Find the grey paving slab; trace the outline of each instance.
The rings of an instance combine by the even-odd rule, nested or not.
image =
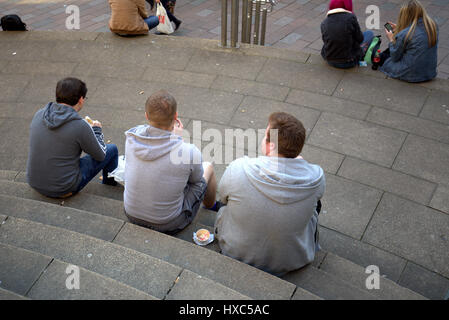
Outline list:
[[[40,201],[73,208],[88,211],[123,220],[127,220],[123,212],[123,202],[98,196],[92,194],[81,192],[74,196],[64,199],[65,200],[45,197],[30,187],[28,184],[24,183],[8,181],[3,181],[0,185],[0,194],[8,195],[28,199]]]
[[[3,68],[2,72],[9,74],[24,74],[28,75],[41,74],[45,74],[65,76],[69,74],[73,71],[77,64],[75,63],[58,62],[36,61],[10,61],[7,66]]]
[[[326,250],[355,263],[363,267],[366,267],[370,265],[377,265],[380,269],[380,273],[393,281],[398,281],[406,264],[406,260],[393,254],[363,242],[359,241],[327,228],[323,227],[320,230],[320,243],[324,250]]]
[[[24,75],[8,75],[2,74],[0,78],[0,101],[5,102],[12,102],[16,101],[18,97],[20,97],[27,85],[30,79],[30,76]]]
[[[29,300],[23,296],[19,295],[7,290],[3,289],[0,288],[0,301],[11,300]]]
[[[103,104],[91,103],[89,98],[89,104],[84,107],[79,113],[81,117],[85,117],[87,115],[91,118],[100,121],[105,129],[109,127],[120,128],[128,128],[128,129],[147,122],[145,118],[145,101],[151,93],[147,93],[142,95],[141,104],[131,105],[133,106],[120,104],[112,106],[107,106]],[[123,131],[123,139],[125,137]]]
[[[406,140],[400,152],[393,165],[393,169],[432,181],[434,182],[448,184],[449,182],[449,167],[446,165],[449,158],[449,148],[447,144],[440,143],[433,140],[412,135],[409,135]]]
[[[181,240],[159,233],[153,232],[149,233],[146,229],[130,224],[126,224],[114,241],[116,243],[150,255],[184,268],[204,276],[253,299],[290,299],[295,287],[293,285],[259,270],[230,258],[206,249],[198,247]]]
[[[293,88],[306,90],[327,95],[331,95],[342,78],[344,73],[339,70],[332,70],[328,68],[320,66],[276,59],[269,59],[264,65],[262,70],[258,76],[257,81],[286,86]]]
[[[104,216],[93,214],[89,212],[38,201],[20,198],[10,196],[0,195],[0,201],[2,205],[0,208],[0,213],[11,216],[37,222],[48,225],[62,228],[85,234],[108,241],[112,241],[120,229],[123,225],[123,220],[116,219]]]
[[[345,98],[356,101],[386,108],[414,115],[418,115],[422,108],[429,92],[429,90],[422,87],[390,79],[381,79],[374,77],[364,76],[354,73],[346,73],[334,94],[335,97]]]
[[[2,257],[0,260],[0,287],[20,295],[25,295],[48,265],[52,261],[50,257],[31,252],[31,251],[21,249],[7,245],[0,244],[0,256]]]
[[[211,85],[216,77],[216,75],[195,72],[179,71],[166,69],[152,65],[147,67],[143,75],[142,79],[149,81],[154,81],[156,78],[158,83],[170,83],[187,85],[195,87],[210,88]]]
[[[0,135],[2,138],[0,141],[0,168],[8,170],[14,170],[18,171],[24,169],[27,160],[28,148],[28,141],[29,121],[24,119],[0,119]],[[21,128],[21,130],[17,130],[17,128]]]
[[[315,268],[311,266],[307,266],[294,272],[289,273],[282,278],[293,283],[317,296],[318,296],[326,300],[376,300],[376,297],[360,289],[353,286],[347,282],[343,281],[332,275],[324,271]]]
[[[406,287],[430,299],[436,300],[440,300],[444,299],[449,291],[449,279],[441,276],[411,262],[408,262],[399,282],[400,286]]]
[[[3,180],[8,180],[13,181],[16,176],[18,173],[17,171],[5,170],[0,170],[0,179]]]
[[[449,125],[449,92],[437,91],[433,91],[430,95],[425,104],[420,114],[420,117],[443,123],[444,124]]]
[[[322,200],[323,207],[319,219],[320,224],[354,238],[359,239],[361,238],[365,229],[368,224],[381,197],[382,192],[376,189],[348,180],[330,174],[326,174],[326,190]]]
[[[363,240],[364,241],[398,255],[427,268],[432,271],[447,277],[449,276],[449,266],[448,262],[449,256],[442,253],[447,252],[448,244],[449,216],[445,214],[418,204],[398,197],[391,194],[385,193],[364,235]]]
[[[68,276],[66,271],[70,264],[56,260],[54,260],[43,275],[36,283],[30,291],[28,295],[31,299],[48,300],[156,300],[156,298],[150,295],[112,279],[108,278],[87,270],[83,268],[79,268],[80,285],[79,289],[68,290],[65,284]]]
[[[181,50],[178,48],[169,47],[157,44],[149,43],[147,45],[141,46],[124,46],[120,61],[121,62],[135,64],[141,66],[155,66],[163,69],[180,70],[184,70],[187,66],[197,50],[193,48],[184,48]],[[122,47],[123,43],[121,43]]]
[[[371,107],[369,105],[347,100],[314,93],[301,90],[291,90],[285,102],[309,107],[323,111],[327,111],[344,115],[349,117],[358,119],[362,120],[365,119]]]
[[[439,184],[434,194],[430,203],[430,207],[431,207],[449,214],[449,185]]]
[[[307,142],[312,145],[373,162],[387,167],[391,166],[397,155],[406,136],[406,133],[396,130],[334,114],[323,112]]]
[[[369,274],[365,273],[365,268],[358,265],[329,252],[320,267],[320,269],[340,278],[341,279],[350,283],[354,286],[384,300],[422,300],[426,298],[408,289],[402,287],[390,280],[382,277],[379,278],[379,289],[366,289],[366,280]]]
[[[190,119],[202,120],[212,122],[223,124],[227,124],[231,119],[233,112],[240,104],[243,98],[243,95],[219,91],[180,85],[171,85],[167,84],[165,88],[174,96],[177,102],[178,110],[179,115]]]
[[[445,143],[449,143],[449,125],[445,125],[437,122],[428,120],[398,112],[391,111],[384,109],[373,107],[368,115],[367,120],[368,121],[389,127],[394,129],[398,129]],[[449,112],[447,116],[449,120]]]
[[[29,103],[5,102],[0,102],[0,118],[20,118],[27,119],[30,123],[34,115],[40,108],[44,107],[42,104],[29,102]]]
[[[237,292],[211,280],[194,273],[188,270],[184,269],[180,275],[178,281],[171,290],[165,299],[170,300],[209,300],[213,298],[215,300],[248,300],[251,299]]]
[[[229,76],[249,80],[255,80],[261,69],[267,59],[264,57],[252,56],[248,56],[240,54],[231,54],[223,52],[202,50],[195,53],[189,62],[186,68],[186,71]]]
[[[145,69],[140,66],[133,64],[125,63],[115,64],[92,62],[78,62],[71,75],[78,77],[98,76],[110,78],[129,79],[140,79]]]
[[[2,42],[1,58],[6,60],[13,61],[34,61],[45,60],[49,58],[53,48],[56,42],[48,41],[22,41]]]
[[[316,122],[319,116],[319,111],[304,107],[267,99],[249,96],[245,98],[235,113],[230,124],[237,127],[259,129],[266,130],[269,115],[274,112],[286,112],[293,115],[302,122],[307,132],[307,134],[310,133]]]
[[[242,94],[266,98],[274,100],[284,101],[290,89],[286,87],[263,83],[258,82],[249,80],[245,80],[223,76],[218,76],[212,84],[211,88],[215,89],[220,90]]]
[[[180,268],[155,258],[118,245],[78,233],[22,219],[10,217],[1,228],[0,235],[0,242],[47,255],[68,263],[78,266],[128,285],[162,299],[168,291],[181,271]]]
[[[329,173],[336,174],[344,158],[344,155],[340,154],[320,148],[315,147],[307,144],[305,144],[301,153],[302,157],[310,163],[319,164],[323,169],[323,170]]]
[[[47,46],[51,45],[51,51],[46,58],[52,61],[79,62],[85,63],[90,62],[96,62],[98,63],[119,65],[120,59],[123,54],[123,43],[112,43],[104,44],[92,41],[59,41],[52,43],[40,42]],[[132,63],[129,59],[128,63]]]
[[[357,181],[370,186],[399,195],[411,200],[427,205],[430,201],[437,184],[421,179],[387,168],[350,157],[346,157],[337,174],[348,179]]]

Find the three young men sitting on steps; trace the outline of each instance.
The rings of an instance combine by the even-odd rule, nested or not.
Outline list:
[[[256,158],[245,157],[233,161],[225,171],[218,188],[221,204],[215,224],[215,233],[222,253],[276,275],[281,275],[301,267],[313,261],[318,246],[318,216],[320,209],[320,200],[325,190],[325,177],[321,167],[309,163],[300,156],[305,140],[306,132],[301,122],[290,114],[279,112],[270,115],[264,138],[261,145],[263,156]],[[138,126],[126,131],[124,209],[130,222],[173,235],[193,222],[202,202],[206,208],[217,209],[220,205],[216,201],[217,182],[212,164],[202,162],[201,152],[193,144],[185,143],[182,137],[183,125],[178,116],[176,100],[168,92],[161,90],[150,96],[145,104],[145,114],[148,124]],[[104,144],[100,122],[94,122],[91,126],[78,115],[84,104],[87,89],[82,81],[72,78],[67,78],[58,82],[56,90],[56,103],[50,103],[35,114],[30,127],[30,150],[27,168],[28,183],[42,194],[52,197],[65,197],[80,191],[99,171],[103,170],[103,183],[112,184],[116,183],[106,175],[117,167],[117,146]],[[89,154],[80,159],[81,151]]]

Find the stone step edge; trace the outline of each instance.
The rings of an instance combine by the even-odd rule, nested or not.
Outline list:
[[[23,297],[30,299],[28,295],[40,280],[42,276],[46,271],[53,263],[53,262],[57,262],[70,265],[70,262],[64,261],[41,253],[9,244],[1,242],[1,245],[19,251],[27,252],[47,258],[50,262],[44,269],[42,272],[27,291],[26,295]],[[105,279],[118,285],[119,287],[128,289],[134,291],[143,296],[146,296],[152,300],[161,300],[148,293],[142,291],[129,285],[98,273],[82,267],[77,266],[80,271],[86,272],[95,277],[101,279]],[[15,295],[20,295],[12,291]],[[10,291],[5,289],[1,288],[6,291]]]
[[[147,254],[143,252],[112,242],[93,237],[93,236],[78,233],[78,232],[54,226],[52,226],[29,220],[28,219],[18,218],[11,216],[13,218],[18,220],[27,221],[45,226],[49,228],[62,230],[66,232],[70,232],[81,235],[80,236],[92,238],[98,241],[101,241],[109,244],[109,245],[121,247],[132,252],[134,252],[140,255],[144,255],[161,261],[164,263],[169,264],[177,268],[184,269],[189,271],[208,280],[226,288],[227,289],[238,293],[241,295],[245,296],[245,294],[239,292],[232,288],[228,287],[223,284],[219,282],[202,275],[196,273],[196,272],[169,262]],[[239,263],[243,263],[236,260],[215,252],[211,252],[219,255],[221,260],[224,259],[231,259]],[[258,272],[266,274],[264,271],[255,268],[246,264],[243,265],[250,267],[254,269]],[[209,249],[202,248],[192,243],[191,245],[198,248],[193,250],[207,250]],[[157,232],[143,227],[135,226],[149,232]],[[20,249],[31,251],[43,255],[40,253],[28,249],[22,248]],[[11,245],[7,243],[2,242],[0,238],[0,243],[3,245]],[[274,277],[280,281],[286,281],[276,277]],[[185,240],[178,239],[176,240],[186,242]],[[61,260],[62,262],[69,263],[69,262]],[[113,279],[115,281],[122,283],[120,281]],[[0,234],[1,232],[1,224],[0,226]],[[6,221],[9,217],[7,215]],[[110,277],[104,276],[102,276],[108,278]],[[128,286],[130,285],[124,284]]]

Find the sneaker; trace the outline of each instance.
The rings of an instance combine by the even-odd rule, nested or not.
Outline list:
[[[182,22],[181,20],[177,20],[175,23],[175,31],[178,29]]]

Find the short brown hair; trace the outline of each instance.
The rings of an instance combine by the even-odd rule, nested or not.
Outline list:
[[[267,142],[270,142],[270,129],[277,129],[278,140],[277,143],[278,154],[279,154],[287,158],[296,158],[301,153],[306,137],[306,131],[302,123],[296,117],[284,112],[276,112],[269,115],[267,138]]]
[[[173,96],[168,92],[164,90],[159,91],[154,93],[147,99],[145,107],[149,120],[158,126],[165,127],[169,126],[172,124],[175,115],[177,111],[177,103]]]
[[[57,82],[56,89],[56,103],[63,103],[71,106],[75,106],[78,102],[81,97],[85,98],[87,93],[87,89],[86,84],[82,81],[76,78],[69,77],[61,80]]]

